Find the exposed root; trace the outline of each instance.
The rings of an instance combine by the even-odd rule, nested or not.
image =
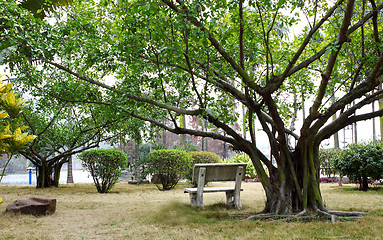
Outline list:
[[[355,216],[359,216],[361,217],[367,214],[368,213],[362,212],[346,211],[339,211],[331,210],[327,210],[328,213],[339,216],[351,216],[349,217]]]
[[[317,208],[310,211],[306,209],[296,214],[286,215],[280,215],[272,213],[264,213],[253,215],[244,220],[261,220],[284,221],[310,221],[321,220],[319,221],[327,220],[333,223],[337,221],[348,221],[358,219],[363,217],[367,213],[361,212],[354,212],[340,211],[326,210],[328,209],[321,210]]]

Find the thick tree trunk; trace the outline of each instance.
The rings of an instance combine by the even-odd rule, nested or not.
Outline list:
[[[62,163],[54,166],[43,164],[42,165],[37,167],[37,181],[36,188],[41,188],[58,187],[59,183],[60,173],[62,165]]]
[[[317,159],[318,149],[312,144],[305,144],[301,143],[295,150],[280,154],[278,161],[277,159],[278,168],[269,169],[268,184],[260,178],[266,193],[266,204],[262,213],[265,214],[284,216],[305,212],[322,211],[325,209],[322,198],[319,186],[319,163]],[[258,160],[253,159],[253,163]],[[282,151],[279,152],[286,152],[286,150]]]

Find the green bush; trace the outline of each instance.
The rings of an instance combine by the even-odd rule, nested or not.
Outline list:
[[[368,189],[368,178],[378,179],[382,178],[383,172],[383,146],[381,142],[373,143],[353,144],[349,145],[347,149],[343,150],[335,159],[335,167],[344,175],[346,175],[351,179],[358,182],[360,186],[360,190],[367,191]]]
[[[121,176],[121,170],[127,166],[128,159],[124,152],[120,150],[116,149],[98,149],[96,150],[91,150],[83,152],[79,155],[79,159],[82,160],[82,164],[91,174],[98,192],[101,193],[107,193],[114,185],[117,181],[119,176]]]
[[[203,163],[218,163],[222,162],[220,157],[215,153],[211,152],[197,151],[193,151],[195,152],[189,152],[190,157],[191,155],[192,161],[192,165],[187,175],[186,176],[187,179],[191,181],[192,179],[192,173],[194,164]]]
[[[184,151],[174,149],[170,150],[159,150],[151,152],[148,157],[148,166],[147,171],[157,177],[158,177],[158,183],[155,184],[159,190],[169,190],[175,187],[181,177],[186,175],[189,170],[191,166],[192,160],[189,154]],[[160,183],[162,186],[161,188]]]
[[[226,161],[229,163],[247,163],[245,177],[248,178],[255,178],[257,175],[253,164],[250,158],[247,154],[239,154]]]

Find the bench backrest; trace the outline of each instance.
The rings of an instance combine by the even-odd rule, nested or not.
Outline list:
[[[192,184],[193,183],[198,183],[199,169],[202,167],[206,168],[205,180],[206,182],[219,181],[235,181],[236,179],[237,168],[240,166],[244,167],[243,168],[243,173],[245,173],[247,163],[208,163],[204,164],[195,164],[193,168]],[[245,174],[242,174],[242,181],[245,177]]]

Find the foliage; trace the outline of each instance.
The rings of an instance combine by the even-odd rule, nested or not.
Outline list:
[[[76,1],[64,11],[54,13],[55,21],[50,23],[36,19],[11,1],[1,0],[0,43],[11,47],[0,49],[3,60],[17,77],[14,81],[21,82],[36,92],[81,105],[94,104],[109,106],[122,115],[140,119],[135,123],[143,129],[166,130],[176,134],[186,134],[220,140],[249,155],[266,194],[265,216],[286,216],[303,211],[318,214],[325,212],[332,213],[324,206],[316,170],[320,168],[318,157],[320,143],[348,125],[383,115],[383,111],[364,112],[358,110],[383,97],[382,91],[373,91],[381,84],[383,59],[379,19],[382,13],[383,5],[380,1],[298,1],[294,0],[272,1],[267,0],[249,1],[192,0],[186,1],[155,0],[144,3],[140,0],[124,1]],[[259,128],[266,134],[270,148],[270,157],[262,153],[257,142]],[[198,117],[205,122],[203,131],[179,123],[179,119]],[[294,130],[298,111],[309,109],[299,128]],[[238,133],[241,126],[246,134]],[[297,32],[287,32],[293,28]],[[235,111],[242,107],[243,111]]]
[[[370,142],[372,143],[367,143],[351,144],[344,150],[335,158],[335,167],[345,175],[347,175],[349,178],[358,182],[360,186],[360,190],[367,191],[368,189],[368,178],[379,179],[383,178],[383,147],[382,142]]]
[[[188,152],[192,159],[192,164],[188,174],[186,176],[187,179],[191,181],[192,180],[192,176],[193,168],[194,164],[203,163],[218,163],[222,162],[221,158],[215,153],[211,152],[197,151]]]
[[[257,176],[254,166],[250,158],[247,154],[237,154],[237,155],[228,160],[227,161],[227,162],[232,163],[247,163],[245,177],[248,178],[256,178]]]
[[[34,16],[42,19],[43,18],[47,15],[47,12],[50,12],[57,9],[57,7],[61,6],[65,6],[70,4],[73,3],[73,0],[22,0],[20,4],[20,6],[31,11]]]
[[[190,169],[192,163],[192,159],[190,155],[184,151],[180,150],[173,149],[171,150],[159,150],[151,152],[148,157],[148,172],[158,177],[159,182],[162,186],[162,187],[158,184],[156,184],[159,190],[169,190],[175,187],[180,179],[187,174]]]
[[[0,176],[0,183],[4,175],[5,170],[7,166],[11,160],[13,154],[25,148],[27,144],[37,137],[33,135],[28,135],[28,133],[23,131],[29,127],[21,125],[22,112],[23,104],[24,100],[17,95],[16,93],[12,92],[12,84],[6,84],[0,83],[0,158],[5,154],[7,155],[7,161]],[[0,81],[4,79],[0,74]]]
[[[103,142],[124,142],[125,136],[132,134],[128,119],[122,123],[114,119],[110,119],[111,115],[116,118],[118,113],[110,112],[107,107],[86,105],[82,106],[78,106],[64,102],[48,98],[47,96],[42,96],[27,105],[24,110],[24,122],[28,125],[31,132],[40,137],[20,153],[29,160],[38,168],[37,183],[37,188],[58,186],[59,182],[59,176],[62,165],[68,161],[69,157],[87,150],[97,147]]]
[[[82,152],[78,157],[83,163],[83,165],[91,174],[98,192],[101,193],[107,193],[114,185],[118,180],[121,175],[121,170],[126,168],[128,159],[124,152],[120,150],[116,149],[96,149]]]
[[[177,146],[178,145],[173,145],[173,149],[184,150],[182,151],[191,152],[199,151],[198,145],[197,147],[192,141],[186,141],[185,145]]]
[[[335,159],[340,152],[340,149],[320,149],[319,156],[320,166],[323,174],[327,175],[328,178],[335,174],[336,170],[334,164]]]

